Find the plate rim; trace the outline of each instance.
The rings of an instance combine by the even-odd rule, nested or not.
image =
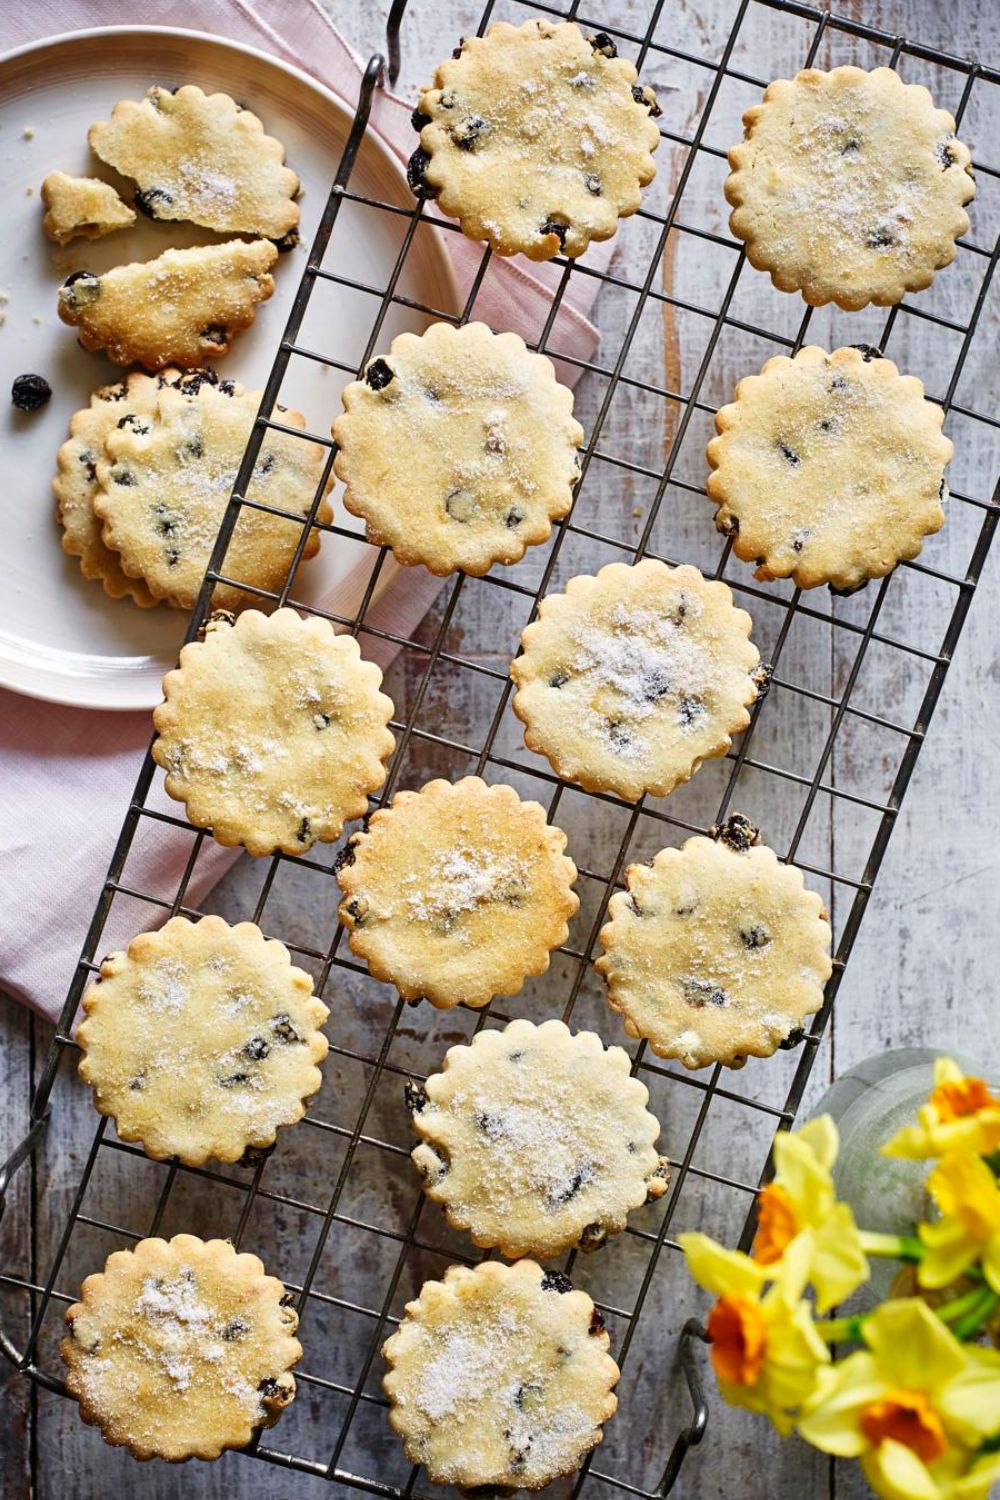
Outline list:
[[[186,39],[250,58],[274,68],[340,111],[349,131],[357,109],[341,94],[310,73],[264,48],[196,28],[128,23],[99,26],[90,26],[53,33],[0,52],[0,94],[8,65],[45,50],[102,38],[141,36]],[[149,713],[149,703],[128,701],[84,701],[68,695],[69,689],[41,684],[28,689],[12,670],[15,664],[0,657],[0,689],[31,700],[94,713]],[[406,182],[405,167],[375,127],[365,131],[364,141],[374,149],[397,182],[402,185]],[[456,308],[462,305],[453,262],[448,254],[439,231],[433,228],[439,268],[450,294],[449,301]],[[123,681],[120,673],[111,672],[108,681]]]

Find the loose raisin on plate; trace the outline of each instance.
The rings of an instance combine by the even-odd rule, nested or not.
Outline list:
[[[27,373],[17,376],[12,385],[11,396],[12,404],[19,410],[32,413],[48,402],[52,393],[49,383],[42,377],[36,374]]]

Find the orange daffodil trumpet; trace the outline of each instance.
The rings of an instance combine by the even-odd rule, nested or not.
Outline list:
[[[797,1416],[811,1398],[817,1382],[817,1371],[831,1359],[828,1348],[814,1327],[810,1304],[801,1297],[808,1278],[812,1247],[810,1235],[800,1235],[784,1255],[766,1292],[764,1270],[742,1252],[726,1250],[699,1232],[680,1234],[679,1238],[691,1276],[717,1297],[707,1319],[712,1361],[721,1393],[728,1403],[766,1414],[782,1436],[792,1432]]]
[[[883,1154],[912,1159],[929,1159],[960,1151],[989,1156],[1000,1149],[1000,1100],[982,1078],[964,1075],[956,1062],[947,1058],[937,1058],[934,1065],[934,1086],[927,1103],[918,1110],[918,1123],[903,1128],[882,1147]]]
[[[815,1447],[837,1456],[859,1458],[872,1489],[886,1500],[986,1500],[992,1483],[1000,1476],[1000,1453],[979,1452],[1000,1426],[1000,1352],[964,1346],[919,1297],[886,1301],[863,1320],[862,1331],[866,1347],[820,1373],[818,1394],[798,1424],[800,1434]]]
[[[811,1231],[809,1276],[816,1290],[816,1306],[823,1313],[848,1296],[869,1277],[869,1269],[850,1205],[837,1201],[831,1170],[837,1155],[840,1137],[830,1116],[820,1116],[794,1133],[778,1132],[773,1143],[774,1177],[758,1194],[758,1226],[751,1253],[754,1260],[766,1268],[779,1265],[789,1249],[806,1231]]]
[[[1000,1310],[1000,1096],[985,1080],[964,1074],[952,1059],[936,1061],[933,1088],[915,1123],[900,1130],[882,1149],[885,1154],[919,1160],[938,1158],[926,1181],[939,1215],[916,1226],[916,1236],[859,1231],[849,1205],[837,1201],[832,1171],[839,1146],[837,1127],[826,1115],[774,1139],[774,1177],[758,1192],[756,1232],[749,1255],[726,1249],[699,1232],[678,1236],[691,1275],[716,1298],[705,1323],[718,1385],[727,1402],[766,1414],[782,1435],[795,1431],[821,1451],[859,1461],[874,1492],[884,1500],[987,1500],[1000,1475],[1000,1351],[971,1344]],[[929,1292],[950,1288],[933,1308],[918,1295],[888,1300],[869,1312],[816,1322],[808,1287],[821,1314],[848,1296],[869,1277],[868,1254],[915,1261],[917,1284]],[[863,1345],[834,1363],[828,1346],[842,1341]]]

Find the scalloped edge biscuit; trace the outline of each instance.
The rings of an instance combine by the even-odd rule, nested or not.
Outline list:
[[[438,778],[419,789],[398,791],[389,805],[373,812],[365,830],[352,836],[336,867],[337,880],[344,894],[338,913],[353,952],[365,960],[374,978],[391,983],[409,1002],[426,998],[435,1008],[448,1009],[461,1003],[479,1009],[495,996],[518,994],[526,979],[548,971],[552,952],[566,942],[569,922],[580,906],[572,887],[578,875],[574,862],[565,853],[567,836],[548,821],[545,809],[535,801],[522,801],[513,787],[471,776],[454,783]],[[490,842],[504,851],[491,870],[489,862],[477,863],[473,856],[484,849],[490,855]],[[517,903],[507,908],[520,931],[512,933],[502,919],[508,890]],[[531,906],[520,905],[524,883],[536,898]],[[407,845],[407,836],[421,840],[415,850]],[[428,822],[445,825],[435,833],[427,828]],[[413,913],[400,911],[401,903],[413,906]],[[494,895],[489,880],[500,887]],[[447,930],[436,929],[443,918]]]
[[[226,1449],[245,1447],[261,1427],[270,1426],[295,1396],[296,1382],[290,1372],[303,1353],[295,1334],[299,1317],[288,1304],[282,1281],[267,1275],[257,1256],[236,1251],[230,1242],[178,1233],[170,1241],[150,1237],[107,1257],[103,1271],[85,1278],[77,1301],[65,1312],[70,1331],[59,1346],[67,1368],[66,1390],[78,1402],[81,1420],[98,1428],[108,1445],[126,1447],[135,1458],[144,1461],[156,1457],[175,1463],[192,1458],[214,1460]],[[197,1284],[197,1274],[231,1298],[235,1287],[247,1313],[268,1319],[250,1376],[239,1368],[250,1362],[244,1335],[228,1340],[220,1330],[217,1360],[202,1357],[194,1371],[190,1362],[206,1349],[205,1314],[211,1315],[211,1304],[190,1305],[195,1293],[177,1290],[173,1307],[162,1282],[171,1274],[186,1287]],[[139,1360],[145,1379],[127,1375],[128,1338],[120,1326],[141,1316],[155,1328],[172,1321],[177,1335],[157,1340],[160,1370],[151,1357]],[[203,1374],[207,1367],[214,1377],[192,1415],[194,1431],[177,1430],[177,1415],[194,1376]],[[119,1402],[101,1386],[123,1366],[129,1382]],[[219,1371],[227,1353],[235,1371],[226,1383]],[[110,1348],[97,1359],[105,1333],[110,1335]]]
[[[412,121],[420,132],[420,145],[410,161],[408,176],[414,192],[436,196],[440,212],[457,219],[467,237],[485,241],[501,256],[522,253],[536,261],[583,254],[590,243],[614,236],[620,220],[638,211],[642,190],[656,175],[652,154],[661,139],[653,118],[661,113],[652,88],[638,86],[634,64],[617,56],[614,44],[603,32],[586,39],[576,24],[534,17],[517,27],[503,21],[494,23],[484,37],[465,37],[452,57],[438,65],[432,86],[422,92]],[[480,135],[490,147],[490,116],[507,109],[519,123],[517,134],[499,137],[505,153],[484,172],[477,145]],[[535,103],[539,90],[550,91],[559,78],[567,83],[566,103],[582,102],[568,124],[549,96]],[[457,126],[449,115],[449,98],[463,86],[473,97]],[[609,174],[620,179],[608,195]],[[569,137],[573,128],[579,133],[574,147]],[[572,164],[560,158],[572,152]],[[594,102],[599,88],[601,109]]]
[[[906,293],[927,288],[936,272],[956,258],[956,240],[970,228],[964,206],[975,194],[969,149],[955,138],[955,121],[947,111],[935,108],[930,92],[922,85],[905,83],[893,69],[840,66],[828,72],[804,68],[793,80],[777,79],[768,85],[760,102],[743,113],[744,141],[728,150],[730,172],[723,189],[733,211],[728,222],[733,235],[746,243],[746,255],[755,269],[767,271],[778,290],[801,293],[807,304],[818,306],[833,302],[846,310],[898,304]],[[947,193],[892,208],[892,223],[875,212],[867,222],[871,183],[821,190],[816,167],[801,189],[806,202],[799,233],[783,234],[781,205],[791,188],[792,165],[805,159],[800,144],[792,135],[795,96],[823,90],[830,96],[825,119],[832,134],[854,128],[845,115],[849,92],[864,86],[872,109],[882,107],[875,121],[882,133],[874,154],[876,176],[884,181],[893,168],[886,165],[891,132],[899,121],[898,153],[910,168],[909,182],[917,181],[914,152],[926,146],[932,171],[926,181],[947,185]],[[825,228],[835,235],[851,214],[872,243],[853,240],[854,255],[824,243]],[[898,226],[913,224],[919,241],[914,254],[889,258],[883,252],[905,243]],[[837,156],[864,161],[861,139],[849,134]],[[774,140],[765,145],[762,133],[770,130],[773,116]]]
[[[310,975],[291,964],[289,949],[248,921],[232,926],[216,915],[206,915],[196,923],[177,915],[160,929],[135,936],[125,950],[108,955],[81,1002],[85,1016],[77,1028],[76,1041],[81,1050],[78,1075],[91,1088],[96,1111],[113,1119],[120,1140],[138,1143],[156,1161],[176,1157],[186,1165],[199,1166],[209,1159],[237,1163],[249,1151],[272,1147],[280,1129],[298,1122],[323,1082],[319,1066],[328,1053],[328,1042],[321,1029],[330,1012],[314,992]],[[184,1071],[195,1071],[184,1058],[172,1062],[168,1075],[171,1095],[150,1119],[148,1067],[157,1063],[158,1047],[174,1040],[194,1048],[199,1087],[195,1100],[182,1088]],[[210,1091],[218,1078],[213,1065],[220,1062],[246,1076],[246,1089],[225,1078],[214,1108]],[[224,1006],[234,964],[242,971],[238,998]],[[253,1015],[252,1003],[263,996],[278,1016]],[[281,1066],[281,1077],[257,1066],[270,1056]],[[242,1049],[234,1046],[245,1033],[248,1039]],[[207,1108],[188,1108],[205,1100]],[[223,1041],[235,1029],[239,1035]]]
[[[944,523],[945,469],[953,454],[953,443],[941,433],[945,411],[925,397],[922,381],[901,373],[892,361],[867,347],[846,346],[829,353],[817,346],[805,346],[792,357],[775,356],[737,385],[734,401],[717,411],[715,436],[708,445],[708,497],[716,506],[716,528],[733,539],[733,549],[743,561],[757,563],[755,577],[763,581],[788,577],[801,589],[827,584],[838,592],[850,592],[920,554],[924,537],[937,532]],[[854,429],[845,445],[839,428],[846,417]],[[795,495],[782,516],[782,489]],[[825,383],[827,400],[819,404],[818,382]],[[853,510],[845,526],[842,514]]]
[[[190,642],[181,649],[179,665],[163,679],[164,700],[152,714],[157,734],[150,753],[164,771],[167,794],[185,804],[188,820],[196,827],[211,828],[215,840],[226,847],[241,844],[253,855],[306,853],[314,841],[333,842],[345,824],[367,812],[369,795],[382,787],[395,740],[387,725],[395,710],[391,699],[379,690],[383,675],[375,663],[362,658],[354,636],[335,633],[329,621],[284,607],[267,616],[255,610],[209,619],[203,639]],[[316,736],[330,729],[339,707],[351,721],[340,726],[339,748],[305,767],[324,803],[306,806],[293,765],[273,790],[264,782],[257,808],[249,805],[256,778],[270,767],[286,764],[295,747],[288,722],[280,722],[279,708],[290,704],[289,663],[277,660],[270,670],[254,674],[254,662],[271,642],[293,648],[300,676],[298,700],[290,706]],[[260,739],[263,759],[249,745],[231,744],[236,708],[246,711],[252,739]],[[328,669],[322,693],[316,679],[321,661]]]
[[[389,1368],[382,1382],[390,1401],[389,1423],[402,1437],[407,1459],[424,1464],[432,1482],[456,1484],[461,1489],[492,1485],[535,1491],[562,1475],[574,1473],[603,1436],[603,1426],[618,1408],[614,1388],[621,1372],[609,1353],[609,1338],[592,1299],[559,1272],[546,1272],[532,1259],[508,1265],[491,1259],[473,1267],[449,1266],[442,1281],[425,1281],[417,1299],[407,1304],[404,1317],[381,1351]],[[562,1399],[549,1409],[537,1377],[549,1350],[556,1361]],[[516,1389],[508,1393],[503,1381],[512,1334],[517,1336],[511,1380]],[[491,1438],[498,1430],[507,1454],[503,1466],[490,1459]],[[511,1425],[518,1418],[527,1443],[523,1456],[514,1451]],[[459,1409],[460,1418],[444,1424],[439,1417]],[[524,1402],[525,1389],[533,1384],[533,1404]],[[421,1408],[421,1398],[430,1402],[438,1417]],[[477,1343],[477,1324],[487,1323]],[[548,1418],[548,1428],[540,1430],[540,1419]]]

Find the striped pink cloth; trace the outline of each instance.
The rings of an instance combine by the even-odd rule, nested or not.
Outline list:
[[[52,1019],[60,1010],[152,728],[148,714],[108,714],[38,702],[0,689],[0,988]],[[313,0],[289,0],[256,8],[246,0],[159,0],[155,24],[204,31],[261,48],[315,76],[350,103],[356,100],[362,63]],[[531,340],[544,321],[559,268],[494,259],[477,299],[475,314],[493,327],[511,329]],[[2,7],[0,45],[10,50],[55,34],[98,26],[134,24],[138,14],[134,0],[34,0],[28,5]],[[128,882],[135,887],[159,894],[175,889],[190,849],[190,839],[180,831],[143,819],[128,864]],[[371,623],[405,637],[411,635],[441,583],[417,567],[404,572],[371,613]],[[575,357],[587,359],[596,348],[597,332],[586,318],[600,281],[592,277],[574,278],[556,321],[557,346]],[[409,103],[382,92],[374,103],[371,125],[402,160],[414,149]],[[188,899],[196,905],[231,863],[236,853],[214,845],[199,861]],[[481,248],[457,235],[446,236],[460,288],[469,286],[480,261]],[[117,901],[102,941],[102,952],[123,945],[134,933],[137,915]],[[611,246],[594,246],[587,259],[591,266],[606,265]],[[150,798],[153,807],[171,807],[157,778]],[[573,381],[574,367],[563,366],[562,379]]]

